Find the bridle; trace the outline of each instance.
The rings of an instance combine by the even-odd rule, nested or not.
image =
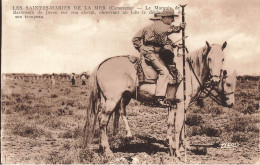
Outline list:
[[[202,86],[202,84],[199,79],[195,72],[193,66],[192,68],[192,63],[190,59],[188,58],[186,58],[187,63],[188,61],[189,66],[197,81],[200,87],[199,93],[196,98],[195,98],[190,102],[189,106],[193,105],[195,103],[199,100],[202,100],[208,97],[209,97],[215,102],[219,105],[226,107],[227,107],[227,104],[226,104],[224,99],[229,95],[234,94],[234,92],[226,93],[224,91],[224,80],[228,77],[222,72],[224,71],[221,71],[220,76],[212,75],[211,75],[209,71],[207,74],[206,81]],[[214,83],[212,80],[213,77],[220,77],[221,80],[217,83]],[[221,90],[219,90],[216,88],[215,87],[220,85],[221,82]],[[213,90],[214,91],[218,94],[217,95],[213,94]],[[205,53],[208,54],[210,50],[209,50]]]

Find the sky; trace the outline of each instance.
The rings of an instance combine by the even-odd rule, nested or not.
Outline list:
[[[186,40],[186,44],[190,52],[191,52],[204,46],[206,41],[213,43],[222,44],[227,40],[227,47],[224,51],[226,56],[225,65],[230,68],[237,71],[239,75],[249,74],[250,75],[260,75],[260,67],[259,63],[260,59],[260,0],[210,0],[212,1],[204,0],[137,0],[2,0],[2,37],[1,60],[1,69],[2,73],[36,73],[40,74],[45,73],[81,73],[85,71],[90,71],[106,58],[119,55],[139,55],[132,45],[132,38],[139,30],[152,23],[149,18],[153,17],[153,14],[137,14],[103,15],[98,13],[94,15],[82,14],[75,15],[71,14],[61,15],[62,14],[48,15],[43,15],[44,19],[20,18],[15,18],[13,11],[13,6],[22,6],[23,10],[28,6],[69,6],[72,8],[75,6],[91,6],[92,8],[97,5],[108,6],[134,7],[134,9],[141,8],[144,10],[146,6],[154,10],[154,6],[169,7],[175,8],[181,4],[187,4],[185,11],[186,27],[185,32],[188,37]],[[181,32],[170,36],[173,41],[181,39]],[[181,21],[181,16],[175,20],[174,25],[179,25]]]

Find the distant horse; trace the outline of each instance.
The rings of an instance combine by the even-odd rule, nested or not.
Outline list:
[[[91,89],[91,91],[84,130],[84,146],[88,147],[91,143],[95,132],[95,126],[98,120],[99,121],[100,133],[100,147],[105,155],[108,157],[114,157],[108,142],[107,129],[108,123],[113,112],[117,111],[122,108],[124,112],[132,97],[135,98],[138,93],[138,101],[143,102],[142,95],[145,95],[145,99],[150,96],[152,102],[155,92],[156,84],[144,84],[137,88],[138,84],[138,80],[137,71],[134,64],[125,56],[119,56],[108,59],[99,65],[92,74],[89,81]],[[224,52],[223,51],[226,46],[226,42],[221,45],[215,44],[210,45],[207,41],[205,46],[193,53],[187,54],[185,70],[186,70],[186,99],[184,99],[183,91],[184,89],[182,80],[178,85],[178,88],[176,94],[176,103],[177,105],[175,123],[174,122],[174,112],[172,108],[169,112],[168,123],[167,138],[169,142],[169,147],[172,155],[175,148],[175,154],[179,159],[181,156],[179,149],[180,145],[180,138],[184,122],[184,101],[186,110],[190,104],[199,97],[202,90],[210,87],[214,88],[220,85],[221,79],[223,75]],[[126,136],[131,136],[131,134],[126,117],[124,121],[128,131]],[[223,105],[226,105],[225,99],[222,99]],[[175,127],[175,133],[172,132],[173,127]],[[211,82],[209,87],[208,82]]]

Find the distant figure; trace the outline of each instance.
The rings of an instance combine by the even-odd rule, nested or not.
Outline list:
[[[71,79],[72,85],[75,85],[75,80],[76,78],[75,73],[72,73]]]
[[[81,76],[82,84],[82,85],[86,85],[87,75],[85,71]]]
[[[55,77],[54,72],[51,76],[51,83],[53,87],[55,84]]]

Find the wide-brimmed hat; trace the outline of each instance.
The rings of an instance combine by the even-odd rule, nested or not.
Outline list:
[[[161,18],[161,13],[155,13],[153,18],[150,18],[150,20],[160,20]]]
[[[179,15],[174,14],[174,10],[173,9],[169,9],[167,10],[163,10],[162,14],[160,15],[163,17],[178,17]]]

